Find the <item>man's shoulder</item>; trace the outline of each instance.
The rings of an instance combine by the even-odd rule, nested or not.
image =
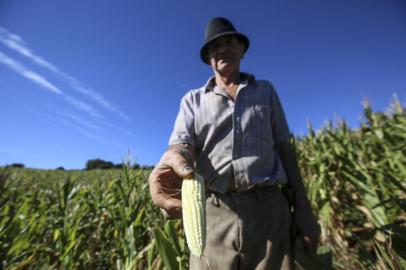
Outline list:
[[[197,88],[193,88],[187,91],[185,95],[184,94],[184,98],[188,98],[186,97],[192,98],[198,96],[199,96],[207,92],[211,89],[213,88],[214,78],[214,76],[212,76],[208,78],[208,79],[203,85]]]
[[[255,86],[257,90],[261,91],[265,91],[271,94],[274,94],[276,91],[274,87],[274,86],[270,80],[262,79],[258,79],[260,80],[255,80]]]
[[[255,81],[255,82],[258,86],[259,87],[266,89],[272,89],[274,88],[272,82],[270,80],[260,79],[258,80]]]
[[[205,88],[203,87],[198,88],[190,89],[185,93],[184,98],[193,97],[197,95],[200,95],[205,92]]]
[[[200,88],[191,89],[186,92],[183,96],[181,100],[183,101],[181,102],[194,103],[195,100],[199,100],[201,95],[205,92],[205,88],[204,87],[200,87]]]

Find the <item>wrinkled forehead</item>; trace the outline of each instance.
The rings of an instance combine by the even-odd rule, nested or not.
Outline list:
[[[220,44],[227,43],[236,42],[240,44],[243,44],[240,40],[236,35],[225,35],[220,37],[219,37],[214,40],[208,45],[209,47],[209,48]]]

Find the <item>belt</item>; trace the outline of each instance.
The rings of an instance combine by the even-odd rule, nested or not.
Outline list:
[[[225,193],[220,193],[212,191],[208,191],[208,197],[211,197],[211,201],[213,205],[218,206],[219,206],[219,199],[223,198],[227,201],[233,198],[237,198],[254,197],[259,200],[261,200],[266,197],[271,193],[276,191],[280,191],[283,185],[277,184],[274,185],[260,186],[255,186],[247,190],[239,191],[229,191]]]
[[[229,190],[225,192],[220,192],[212,190],[208,190],[207,193],[210,194],[216,194],[221,195],[234,196],[245,195],[255,193],[259,194],[266,193],[282,189],[283,185],[279,184],[273,184],[275,185],[258,186],[254,186],[251,188],[244,190]]]
[[[282,186],[283,185],[277,184],[273,184],[275,185],[257,186],[255,186],[251,188],[246,190],[236,191],[232,190],[225,193],[227,195],[242,195],[250,193],[262,193],[274,191],[279,190],[281,190]]]

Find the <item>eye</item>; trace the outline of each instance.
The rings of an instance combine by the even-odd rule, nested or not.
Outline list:
[[[220,46],[219,42],[215,42],[215,43],[209,45],[208,49],[210,50],[208,51],[212,51],[218,49]]]

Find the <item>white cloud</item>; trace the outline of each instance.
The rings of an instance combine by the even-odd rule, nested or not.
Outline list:
[[[53,123],[57,125],[59,125],[63,124],[77,130],[84,135],[89,138],[93,139],[98,138],[102,138],[97,135],[93,133],[92,132],[80,127],[77,125],[66,119],[60,119],[53,116],[55,115],[46,114],[42,112],[40,112],[32,111],[34,112],[49,120]]]
[[[97,132],[101,128],[85,121],[79,117],[75,115],[66,112],[56,111],[58,114],[66,116],[67,119],[59,118],[55,117],[55,115],[42,112],[33,110],[30,111],[48,120],[57,127],[59,127],[62,125],[68,126],[70,128],[74,129],[86,137],[92,140],[100,143],[112,145],[117,148],[126,149],[124,145],[115,141],[107,139],[99,135]],[[88,127],[81,127],[80,125],[84,126],[89,125]],[[89,128],[94,130],[95,132],[89,130]]]
[[[55,86],[40,75],[33,71],[25,67],[21,64],[15,60],[9,57],[0,51],[0,63],[2,63],[14,71],[25,77],[35,83],[52,92],[56,94],[61,94],[63,93],[59,88]]]
[[[71,127],[77,130],[81,133],[87,137],[91,139],[100,139],[100,137],[90,131],[89,131],[74,124],[69,121],[65,120],[59,120],[66,125]]]
[[[20,36],[13,34],[9,32],[5,29],[1,27],[0,28],[0,41],[5,45],[11,49],[30,59],[30,60],[39,65],[65,77],[66,75],[55,66],[39,56],[36,55],[32,53],[30,49],[26,46],[23,40]]]
[[[63,96],[65,100],[71,104],[78,109],[86,112],[92,116],[93,117],[98,118],[102,118],[102,116],[91,106],[83,102],[65,94]]]
[[[70,78],[69,80],[71,84],[72,88],[89,97],[95,101],[100,105],[106,109],[112,112],[116,113],[122,118],[127,121],[131,121],[131,119],[117,108],[117,107],[113,105],[105,99],[102,95],[87,87],[83,86],[80,82],[73,78],[69,77]]]
[[[98,118],[103,118],[96,111],[94,108],[89,105],[66,94],[60,89],[56,86],[51,83],[45,78],[34,71],[27,68],[23,65],[17,61],[9,57],[0,51],[0,62],[8,67],[12,70],[31,81],[39,85],[43,88],[55,94],[61,95],[66,101],[79,110],[86,112],[93,117]]]
[[[101,127],[98,126],[85,120],[78,116],[77,115],[65,112],[57,111],[58,114],[76,122],[76,123],[80,123],[79,124],[93,130],[100,131],[102,130]]]
[[[55,75],[69,83],[70,87],[80,93],[94,101],[101,106],[106,109],[117,114],[123,119],[130,122],[132,120],[122,112],[117,107],[113,105],[100,94],[73,77],[67,74],[51,63],[39,56],[34,54],[29,48],[20,36],[11,33],[0,26],[0,42],[10,49],[17,52],[39,66],[44,68],[51,72]],[[52,93],[60,95],[64,100],[79,110],[85,112],[94,118],[101,120],[103,117],[90,105],[78,99],[68,95],[63,91],[44,77],[36,72],[24,66],[24,65],[8,56],[0,51],[0,62],[24,77]],[[102,131],[101,127],[95,124],[85,120],[77,115],[66,113],[62,113],[55,107],[58,114],[65,117],[65,123],[67,125],[74,126],[81,133],[89,138],[98,139],[98,140],[115,144],[115,143],[104,139],[90,131],[88,129],[95,131]],[[114,125],[103,120],[101,123],[109,127],[127,134],[134,137],[134,133],[124,128]],[[69,118],[69,122],[66,121]]]
[[[24,72],[20,73],[20,74],[33,81],[47,89],[57,94],[62,94],[62,92],[60,89],[49,82],[44,78],[40,75],[30,70],[25,70]]]
[[[130,136],[133,136],[134,138],[135,134],[133,132],[122,127],[106,122],[105,123],[106,125],[115,130],[118,130]]]
[[[123,145],[120,144],[114,141],[106,139],[90,131],[75,124],[68,120],[63,119],[59,121],[66,125],[75,129],[85,136],[89,138],[90,139],[98,141],[98,142],[108,144],[113,145],[117,147],[123,148]]]
[[[47,69],[51,71],[58,76],[69,82],[70,86],[75,90],[90,98],[104,108],[112,112],[118,114],[122,118],[127,121],[131,121],[129,117],[119,110],[119,108],[113,105],[100,94],[93,90],[88,87],[84,86],[80,81],[73,77],[67,74],[51,63],[47,61],[41,57],[34,54],[26,45],[21,37],[17,35],[11,33],[4,28],[0,27],[0,40],[4,45],[26,57],[38,65]]]

